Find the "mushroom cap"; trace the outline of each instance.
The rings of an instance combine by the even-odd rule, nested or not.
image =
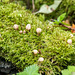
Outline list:
[[[20,35],[23,31],[21,30],[19,31]]]
[[[39,52],[37,50],[33,50],[33,53],[36,54]]]
[[[68,44],[72,44],[72,40],[70,39],[68,39],[67,42]]]
[[[41,33],[42,29],[41,28],[37,28],[36,31],[37,33]]]
[[[12,27],[16,30],[17,30],[19,26],[16,24]]]
[[[23,33],[25,34],[26,32],[24,29]]]
[[[41,62],[45,60],[43,59],[45,58],[41,57],[37,60]]]
[[[26,27],[27,30],[30,30],[31,29],[31,25],[29,24],[27,24]]]
[[[73,34],[70,34],[71,37],[73,37]]]

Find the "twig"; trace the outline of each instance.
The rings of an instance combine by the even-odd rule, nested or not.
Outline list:
[[[59,23],[59,25],[63,26],[71,30],[74,30],[75,32],[75,28],[70,27],[72,26],[67,26],[61,23]],[[56,22],[52,19],[51,20],[52,22]]]
[[[32,0],[32,3],[33,13],[35,9],[35,5],[34,0]]]
[[[72,26],[67,26],[61,23],[58,25],[61,25],[69,29],[74,30],[75,30],[75,28],[70,27]]]

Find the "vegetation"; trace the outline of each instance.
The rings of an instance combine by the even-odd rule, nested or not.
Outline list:
[[[54,23],[47,20],[46,22],[45,19],[44,15],[39,15],[38,17],[31,13],[31,11],[27,10],[25,7],[15,3],[8,3],[10,4],[5,3],[1,3],[0,8],[0,40],[0,56],[4,57],[5,59],[10,61],[19,68],[19,69],[24,70],[24,68],[28,66],[33,64],[37,64],[39,67],[39,72],[42,73],[40,74],[45,73],[45,75],[55,75],[59,74],[60,75],[61,70],[65,68],[69,65],[75,65],[75,61],[73,57],[71,56],[75,56],[75,38],[74,33],[72,38],[71,34],[72,35],[70,31],[65,31],[58,27],[59,26],[54,24]],[[35,54],[34,55],[33,50],[37,50],[37,54]],[[37,28],[40,28],[38,32],[37,29]],[[18,28],[15,28],[15,26],[18,26]],[[39,59],[41,56],[41,60]],[[38,69],[37,70],[38,72]]]
[[[63,13],[67,12],[65,13],[67,13],[66,17],[67,19],[69,15],[69,19],[71,23],[75,23],[74,16],[75,18],[75,12],[74,14],[75,8],[75,1],[73,0],[62,0],[62,2],[58,8],[52,13],[49,15],[48,14],[48,18],[50,15],[50,18],[56,18]]]
[[[34,64],[35,65],[32,65],[28,67],[27,66],[25,70],[24,68],[24,71],[16,74],[19,75],[41,75],[38,73],[39,67],[38,66]]]
[[[62,75],[75,75],[75,66],[68,66],[68,69],[66,69],[62,70]]]

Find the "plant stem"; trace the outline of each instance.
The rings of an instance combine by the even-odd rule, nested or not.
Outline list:
[[[72,26],[67,26],[61,23],[58,24],[67,28],[75,31],[75,28],[70,27]],[[56,22],[52,19],[51,20],[52,22]]]
[[[34,0],[32,0],[32,3],[33,13],[35,9],[35,5]]]

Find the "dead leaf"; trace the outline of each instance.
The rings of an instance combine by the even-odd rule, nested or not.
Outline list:
[[[72,24],[72,28],[75,28],[75,24]],[[71,30],[72,33],[75,33],[75,30]]]

